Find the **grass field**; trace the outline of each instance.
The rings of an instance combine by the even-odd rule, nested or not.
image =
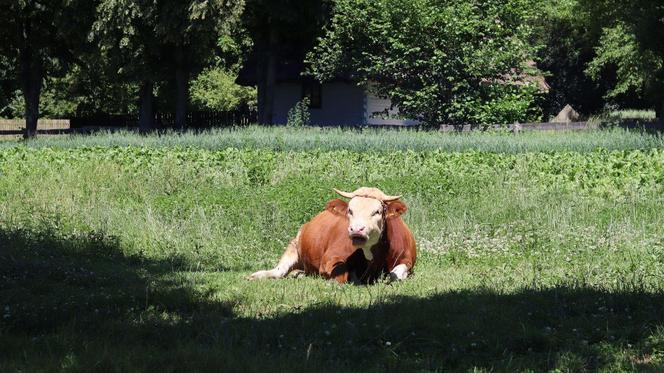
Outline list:
[[[661,137],[622,131],[512,135],[502,134],[444,135],[422,132],[400,132],[270,129],[252,128],[198,135],[143,137],[127,134],[80,137],[43,138],[30,143],[0,142],[0,371],[336,371],[343,369],[354,371],[663,371],[664,361],[664,142]],[[361,185],[377,186],[392,194],[401,194],[411,210],[403,217],[415,234],[420,252],[414,275],[403,283],[344,287],[316,278],[250,282],[244,278],[253,271],[273,266],[297,227],[317,213],[333,195],[330,188],[353,189]]]

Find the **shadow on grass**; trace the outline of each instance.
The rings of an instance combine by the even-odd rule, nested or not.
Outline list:
[[[0,314],[0,370],[139,371],[227,371],[398,370],[468,370],[477,367],[498,371],[561,369],[566,372],[600,369],[662,371],[664,352],[664,295],[629,291],[611,292],[571,287],[523,291],[507,294],[478,290],[440,293],[428,298],[401,297],[380,301],[366,308],[348,308],[331,305],[296,309],[271,318],[245,318],[234,315],[233,308],[242,303],[227,304],[214,301],[212,296],[173,280],[173,270],[183,270],[181,261],[154,261],[123,256],[116,240],[104,236],[63,239],[54,239],[51,235],[17,231],[0,231]]]
[[[606,123],[600,128],[607,128],[609,129],[617,127],[624,130],[635,131],[650,135],[661,136],[664,132],[664,120],[652,119],[609,119],[608,123]]]

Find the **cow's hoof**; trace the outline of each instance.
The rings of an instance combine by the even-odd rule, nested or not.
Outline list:
[[[267,277],[267,271],[260,271],[256,272],[245,278],[248,280],[252,281],[262,279]]]
[[[293,270],[292,272],[291,270],[290,276],[294,278],[301,278],[305,277],[305,272],[302,270]]]
[[[399,274],[390,272],[388,276],[387,275],[386,281],[388,284],[400,282],[405,280],[407,276],[400,276]]]
[[[406,265],[402,264],[401,264],[397,266],[389,273],[390,282],[405,280],[408,276],[409,275],[409,271]]]

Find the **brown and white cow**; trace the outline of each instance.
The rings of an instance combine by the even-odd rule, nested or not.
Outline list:
[[[400,200],[401,196],[387,196],[380,189],[363,187],[351,193],[334,190],[340,195],[349,199],[349,203],[337,198],[328,202],[324,211],[302,226],[294,239],[290,242],[275,269],[254,272],[248,279],[279,278],[284,277],[294,270],[303,271],[307,274],[317,274],[340,283],[350,282],[363,283],[372,283],[386,273],[391,280],[404,280],[410,273],[416,261],[416,245],[413,235],[401,218],[407,209],[406,205]]]

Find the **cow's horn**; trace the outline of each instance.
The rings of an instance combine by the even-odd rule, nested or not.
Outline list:
[[[384,195],[381,199],[384,202],[389,202],[393,201],[398,200],[402,197],[401,195],[393,196]]]
[[[334,191],[341,196],[346,198],[351,199],[355,197],[355,195],[354,193],[350,193],[341,191],[334,188],[333,189]]]

